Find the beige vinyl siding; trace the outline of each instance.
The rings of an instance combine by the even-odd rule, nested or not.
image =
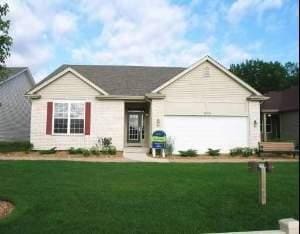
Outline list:
[[[248,102],[249,114],[249,119],[248,117],[249,123],[249,147],[256,148],[258,147],[258,143],[261,141],[260,122],[260,103],[256,101],[250,101]]]
[[[79,78],[74,75],[73,73],[69,72],[66,73],[66,74],[52,82],[52,83],[46,86],[37,93],[41,95],[42,95],[43,98],[62,98],[64,99],[65,97],[74,99],[80,97],[80,99],[83,99],[97,96],[102,94],[95,89]]]
[[[247,99],[251,94],[250,92],[212,64],[208,62],[205,62],[199,66],[162,90],[161,93],[166,95],[165,102],[165,115],[210,115],[237,116],[248,116],[248,104]]]
[[[122,151],[124,144],[124,101],[98,101],[94,99],[85,100],[91,102],[91,131],[90,135],[46,135],[47,102],[55,100],[51,99],[41,99],[39,100],[33,100],[32,103],[31,128],[31,140],[36,150],[49,149],[56,146],[58,150],[65,150],[71,147],[78,147],[89,148],[95,145],[97,142],[98,137],[112,137],[112,143],[116,146],[118,150]]]
[[[52,83],[40,90],[37,94],[41,95],[41,99],[32,100],[31,133],[31,141],[34,145],[34,149],[49,149],[56,146],[58,150],[65,150],[71,147],[78,147],[89,148],[95,145],[97,142],[98,137],[112,137],[112,142],[117,148],[117,150],[123,150],[124,144],[124,101],[120,100],[111,101],[107,100],[96,100],[96,96],[100,96],[99,92],[76,76],[69,72]],[[91,131],[90,135],[46,135],[47,102],[54,102],[57,100],[82,100],[86,102],[91,102]]]

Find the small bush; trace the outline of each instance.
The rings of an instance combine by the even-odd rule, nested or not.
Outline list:
[[[243,149],[242,155],[245,157],[248,157],[253,155],[253,151],[254,151],[252,148],[246,147]]]
[[[236,148],[234,148],[230,150],[230,154],[231,156],[235,156],[242,155],[243,149],[244,148],[238,147]]]
[[[117,151],[115,146],[110,146],[109,149],[109,151],[108,151],[110,155],[115,155]]]
[[[189,149],[185,151],[179,151],[180,156],[185,157],[193,157],[197,156],[197,150],[191,149]]]
[[[20,152],[25,151],[23,152],[28,152],[32,150],[33,146],[29,141],[17,141],[13,142],[0,142],[0,152]]]
[[[76,154],[77,152],[75,148],[73,147],[72,147],[68,149],[69,154]]]
[[[257,152],[257,149],[253,149],[248,147],[236,147],[238,148],[234,148],[230,150],[230,155],[232,156],[236,156],[240,155],[244,157],[248,157],[253,155],[253,154]]]
[[[114,146],[111,146],[107,147],[102,147],[101,152],[102,153],[106,155],[108,154],[111,155],[115,155],[117,151],[116,152],[116,147]]]
[[[213,156],[219,156],[220,154],[220,149],[213,149],[209,148],[207,152],[208,155]]]
[[[90,156],[91,153],[90,152],[88,149],[81,149],[82,151],[83,156],[86,157]]]
[[[48,150],[40,150],[39,153],[42,154],[52,154],[56,153],[56,147],[54,147]]]
[[[92,148],[91,146],[90,153],[94,155],[99,156],[101,152],[100,151],[97,147],[93,146]]]
[[[89,156],[90,156],[91,152],[92,154],[93,152],[87,149],[83,148],[76,148],[72,147],[67,151],[71,154],[75,154],[76,155],[81,154],[86,157]]]
[[[112,138],[110,137],[102,137],[104,138],[100,138],[99,137],[98,142],[101,142],[102,147],[108,147],[112,145]]]

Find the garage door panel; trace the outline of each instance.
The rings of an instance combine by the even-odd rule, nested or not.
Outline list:
[[[228,153],[231,148],[238,147],[246,147],[248,144],[248,117],[215,117],[193,116],[165,116],[165,128],[167,135],[175,139],[175,151],[181,150],[185,150],[190,148],[197,149],[199,153],[205,153],[208,148],[221,149],[221,152]]]

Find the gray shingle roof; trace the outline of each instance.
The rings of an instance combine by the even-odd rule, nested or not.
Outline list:
[[[0,70],[0,83],[4,81],[14,75],[20,72],[25,69],[27,68],[25,67],[5,67]]]
[[[265,94],[265,96],[270,97],[270,99],[266,101],[262,104],[262,109],[269,110],[274,110],[274,109],[282,112],[287,111],[292,111],[299,110],[299,86],[297,85],[281,91],[272,91]]]
[[[152,91],[166,82],[187,68],[175,67],[157,67],[135,66],[121,66],[99,65],[68,65],[66,64],[61,66],[39,83],[38,85],[62,71],[68,67],[70,67],[78,72],[83,76],[98,86],[111,95],[118,95],[141,96]]]

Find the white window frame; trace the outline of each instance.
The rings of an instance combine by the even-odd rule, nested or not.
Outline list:
[[[81,136],[85,135],[86,120],[85,119],[85,101],[67,100],[56,100],[58,101],[53,101],[52,122],[52,135],[65,136]],[[54,127],[55,109],[55,104],[65,104],[67,103],[68,105],[68,118],[67,133],[55,133],[54,131]],[[83,117],[84,115],[84,122],[83,133],[70,133],[71,119],[71,104],[73,104],[74,103],[82,103],[84,106]]]

